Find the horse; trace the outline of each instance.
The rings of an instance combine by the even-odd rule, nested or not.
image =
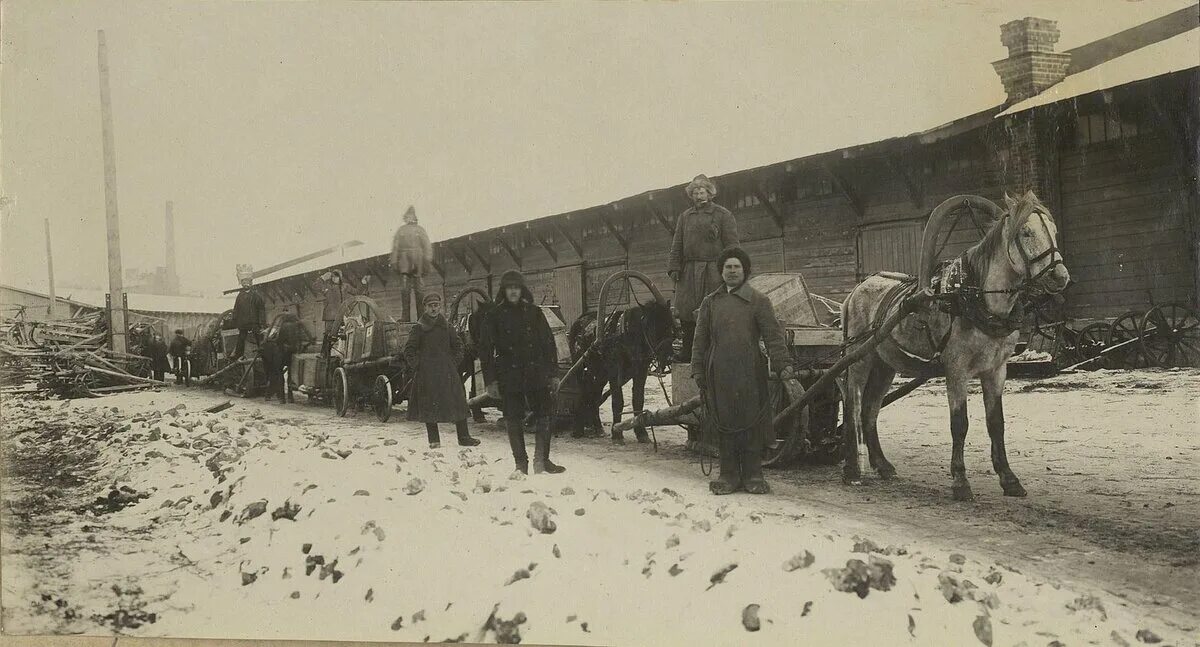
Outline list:
[[[574,437],[586,437],[586,423],[592,423],[597,435],[601,434],[599,410],[604,400],[603,388],[609,386],[614,424],[621,420],[624,407],[623,386],[632,379],[633,385],[632,402],[634,413],[643,411],[646,381],[653,361],[664,367],[669,363],[675,334],[674,323],[669,304],[663,299],[657,298],[650,302],[614,312],[604,317],[604,333],[602,341],[594,346],[598,313],[590,311],[580,316],[567,332],[573,363],[588,355],[579,368],[578,379],[581,393],[576,411]],[[649,441],[645,427],[638,425],[634,429],[639,444]],[[623,433],[615,428],[610,432],[613,444],[624,445]]]
[[[1002,400],[1008,359],[1013,354],[1028,301],[1062,292],[1071,278],[1056,243],[1057,229],[1051,213],[1031,191],[1018,200],[1005,194],[1006,211],[987,201],[997,216],[980,242],[955,259],[938,267],[934,304],[907,316],[875,349],[849,368],[842,383],[845,415],[843,481],[856,484],[861,477],[858,461],[858,429],[868,449],[869,462],[882,480],[894,477],[897,469],[886,459],[879,442],[876,419],[896,374],[925,376],[944,371],[950,412],[952,493],[955,500],[968,501],[974,499],[966,473],[963,454],[968,427],[967,407],[968,381],[978,377],[982,387],[993,467],[1005,496],[1024,497],[1027,493],[1007,461]],[[906,275],[882,273],[867,278],[853,290],[841,308],[845,334],[850,340],[867,336],[909,295],[929,287]],[[926,231],[926,253],[934,223],[934,215]]]

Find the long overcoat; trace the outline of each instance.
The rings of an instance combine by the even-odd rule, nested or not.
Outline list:
[[[502,392],[521,393],[546,389],[550,379],[557,375],[557,350],[552,332],[541,309],[533,303],[532,293],[523,287],[523,298],[516,304],[504,301],[489,312],[484,319],[478,347],[484,379],[487,384],[497,383]]]
[[[720,269],[715,265],[723,249],[740,244],[736,221],[732,213],[720,205],[710,202],[704,209],[688,208],[678,219],[669,256],[669,271],[679,271],[679,279],[675,286],[673,304],[680,321],[695,321],[694,313],[705,296],[722,285]]]
[[[406,223],[400,227],[394,235],[392,252],[390,258],[393,270],[400,274],[409,274],[420,277],[432,273],[432,266],[433,252],[430,240],[424,228],[415,223]]]
[[[463,355],[463,349],[458,336],[442,315],[432,318],[426,315],[421,317],[416,325],[412,327],[404,352],[405,360],[415,371],[410,391],[407,416],[410,421],[428,422],[454,422],[466,420],[469,415],[462,378],[457,369]]]
[[[783,330],[776,317],[770,299],[744,282],[737,290],[730,292],[723,287],[709,294],[700,305],[692,357],[692,375],[704,385],[711,412],[715,416],[719,431],[730,433],[753,428],[763,434],[767,443],[773,441],[772,414],[768,384],[769,370],[781,371],[789,361]],[[760,341],[764,342],[767,353],[765,357],[760,347]],[[772,364],[768,368],[767,356]]]
[[[233,309],[233,321],[236,328],[266,327],[266,311],[264,299],[254,287],[240,289],[236,298]]]

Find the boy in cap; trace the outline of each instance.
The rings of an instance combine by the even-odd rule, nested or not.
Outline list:
[[[463,446],[477,446],[481,441],[470,436],[467,425],[468,407],[458,366],[463,356],[463,348],[457,332],[452,329],[442,311],[442,296],[436,293],[428,293],[422,300],[422,315],[412,329],[404,350],[405,361],[415,370],[409,395],[407,416],[410,421],[425,422],[430,449],[440,448],[439,422],[453,422],[456,426],[458,445]]]
[[[524,422],[527,404],[537,416],[534,473],[558,474],[566,470],[549,460],[551,435],[550,420],[552,405],[552,392],[556,384],[557,351],[552,332],[540,308],[534,304],[533,297],[520,272],[511,269],[502,275],[495,309],[485,318],[479,344],[480,359],[489,395],[500,400],[517,471],[528,474],[528,460],[524,436]]]

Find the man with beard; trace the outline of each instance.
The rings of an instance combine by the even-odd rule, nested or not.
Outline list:
[[[696,324],[695,311],[704,297],[721,285],[721,273],[716,261],[722,250],[740,244],[736,221],[729,210],[712,202],[717,193],[716,185],[704,175],[699,175],[686,187],[685,192],[694,204],[678,218],[669,257],[668,274],[675,283],[673,304],[683,332],[682,354],[676,361],[690,362]]]
[[[747,493],[762,494],[770,491],[763,477],[761,463],[764,444],[774,441],[773,410],[768,389],[768,379],[783,380],[792,379],[793,375],[782,327],[777,320],[770,299],[747,284],[751,271],[750,257],[740,247],[731,247],[721,253],[717,262],[721,268],[724,285],[707,296],[700,305],[692,357],[692,370],[705,407],[706,424],[718,434],[720,461],[719,479],[710,483],[711,492],[718,495],[729,494],[743,487]],[[760,349],[760,340],[765,345],[770,364]]]
[[[537,422],[535,453],[533,465],[534,473],[558,474],[566,470],[549,460],[551,433],[552,393],[556,385],[557,351],[553,335],[541,309],[534,304],[533,297],[520,272],[510,269],[502,275],[496,307],[485,318],[479,344],[479,355],[489,395],[500,400],[516,468],[523,473],[528,473],[528,461],[524,436],[524,423],[527,405],[535,413]]]

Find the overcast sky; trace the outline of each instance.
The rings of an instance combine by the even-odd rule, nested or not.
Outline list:
[[[0,281],[45,289],[44,217],[52,222],[57,282],[106,287],[105,211],[97,66],[97,29],[105,30],[109,48],[124,266],[149,269],[162,264],[165,201],[175,201],[178,265],[184,287],[213,293],[234,283],[236,262],[262,267],[345,240],[388,239],[410,202],[434,240],[602,203],[705,173],[712,175],[925,129],[998,103],[1004,94],[990,63],[1008,55],[999,40],[999,24],[1029,15],[1059,20],[1061,51],[1193,4],[1194,0],[1099,0],[606,4],[91,2],[4,0],[0,57],[0,193],[14,200],[0,231]]]

